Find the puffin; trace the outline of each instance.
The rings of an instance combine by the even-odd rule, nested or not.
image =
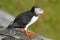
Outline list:
[[[21,13],[17,16],[16,17],[13,21],[14,22],[11,22],[7,28],[9,29],[14,28],[20,28],[20,32],[24,33],[28,36],[30,36],[34,35],[34,32],[28,32],[28,30],[27,30],[29,26],[35,23],[37,23],[35,22],[39,19],[38,18],[42,16],[43,17],[44,16],[44,12],[42,8],[40,6],[36,6],[36,5],[31,8],[31,9]]]

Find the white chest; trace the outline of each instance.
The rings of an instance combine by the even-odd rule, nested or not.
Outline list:
[[[25,30],[27,30],[28,27],[32,24],[36,22],[39,17],[33,16],[31,20],[26,26]]]
[[[38,17],[34,16],[33,16],[29,24],[33,24],[34,23],[37,21]]]

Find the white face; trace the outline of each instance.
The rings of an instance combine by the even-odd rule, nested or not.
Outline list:
[[[35,12],[37,15],[41,15],[43,12],[43,10],[39,8],[35,8]]]

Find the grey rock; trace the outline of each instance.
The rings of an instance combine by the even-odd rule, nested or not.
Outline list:
[[[47,38],[46,38],[42,36],[36,34],[32,36],[28,36],[23,33],[19,32],[20,29],[15,29],[14,28],[10,29],[0,30],[0,35],[6,36],[8,36],[4,38],[7,40],[9,39],[10,40],[52,40]]]
[[[12,22],[15,18],[6,12],[2,10],[0,10],[0,40],[52,40],[50,38],[46,38],[40,35],[35,34],[35,35],[30,37],[26,35],[23,33],[19,32],[20,29],[13,29],[15,28],[10,29],[6,29],[7,27],[11,22],[11,20]],[[29,31],[29,30],[28,29],[28,31]]]

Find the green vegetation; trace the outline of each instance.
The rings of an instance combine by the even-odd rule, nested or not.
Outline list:
[[[40,18],[35,24],[31,25],[31,27],[29,27],[29,29],[37,33],[37,34],[41,34],[45,36],[46,37],[50,37],[54,39],[55,40],[60,40],[60,0],[0,0],[0,8],[12,14],[12,15],[16,16],[20,13],[24,11],[28,10],[34,5],[40,5],[43,9],[45,11],[45,15],[46,15],[44,19]]]

